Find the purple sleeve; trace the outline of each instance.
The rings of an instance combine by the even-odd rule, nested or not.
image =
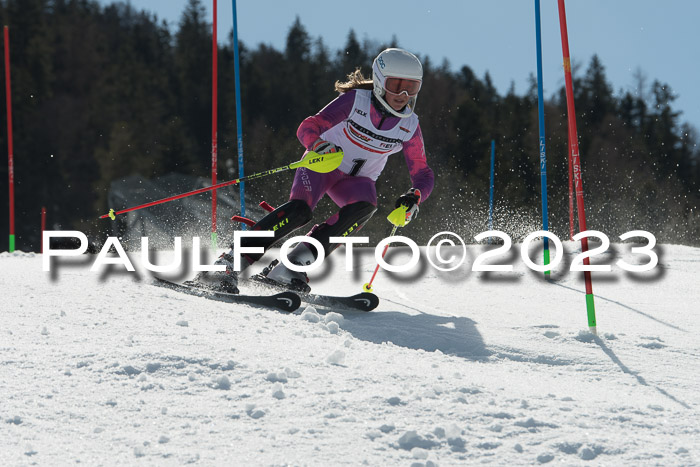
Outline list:
[[[331,102],[314,116],[307,117],[300,125],[297,131],[297,136],[302,145],[307,149],[319,138],[321,134],[347,118],[352,110],[355,98],[355,91],[352,90],[342,94]]]
[[[432,191],[434,184],[434,173],[427,164],[426,156],[422,133],[419,125],[414,134],[403,146],[403,150],[412,183],[412,187],[420,190],[421,194],[421,203],[427,199]]]

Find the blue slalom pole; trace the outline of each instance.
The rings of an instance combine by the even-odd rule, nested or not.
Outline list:
[[[491,140],[491,151],[490,174],[490,194],[489,209],[488,226],[488,230],[493,230],[493,212],[494,190],[494,185],[495,163],[495,140]],[[490,237],[489,242],[490,244]]]
[[[547,192],[546,167],[545,134],[544,108],[542,68],[541,34],[540,11],[540,0],[535,0],[536,37],[537,57],[538,106],[539,124],[539,144],[540,164],[543,230],[548,232],[548,215]],[[544,237],[544,265],[550,264],[549,238]],[[550,278],[550,271],[545,271],[545,278]]]
[[[240,85],[239,51],[238,42],[237,13],[236,4],[236,0],[232,0],[233,20],[233,33],[235,88],[236,114],[237,130],[238,164],[238,178],[244,177],[243,141],[242,138],[242,115],[241,108]],[[241,210],[241,216],[245,217],[246,213],[245,208],[245,199],[244,195],[245,189],[245,183],[241,182],[239,187]],[[245,224],[242,224],[241,227],[244,231],[246,228]]]

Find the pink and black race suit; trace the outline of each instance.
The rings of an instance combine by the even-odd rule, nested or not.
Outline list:
[[[358,89],[342,94],[323,109],[319,113],[304,120],[297,131],[297,135],[301,143],[308,148],[319,138],[329,141],[341,147],[344,152],[344,159],[338,170],[348,175],[358,177],[366,177],[376,181],[384,168],[390,155],[403,150],[408,167],[413,186],[422,192],[422,202],[428,197],[433,188],[434,178],[432,170],[428,167],[418,117],[414,114],[407,118],[400,118],[380,113],[372,104],[371,99],[372,91]]]

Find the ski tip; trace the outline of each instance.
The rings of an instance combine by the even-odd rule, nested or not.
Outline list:
[[[360,305],[361,309],[365,311],[370,311],[376,308],[379,304],[379,298],[374,293],[364,292],[353,296],[351,298],[356,304]]]
[[[285,311],[292,312],[298,309],[301,305],[301,298],[295,293],[286,291],[276,294],[272,296],[276,302],[279,308]]]

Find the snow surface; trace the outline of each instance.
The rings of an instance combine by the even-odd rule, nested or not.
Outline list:
[[[598,323],[598,337],[588,332],[582,273],[567,272],[563,265],[549,282],[525,267],[517,254],[497,261],[514,263],[515,272],[474,273],[469,262],[454,272],[439,272],[423,261],[415,274],[391,274],[381,270],[374,283],[381,305],[371,313],[351,313],[304,306],[292,314],[207,300],[153,286],[147,274],[127,273],[115,266],[102,273],[91,272],[92,255],[55,264],[51,273],[42,271],[42,255],[18,252],[0,254],[0,465],[135,464],[160,465],[464,465],[480,463],[503,465],[558,463],[569,465],[699,465],[700,347],[699,298],[700,248],[659,245],[660,265],[648,273],[629,274],[614,266],[611,273],[592,273]],[[359,293],[375,267],[371,249],[356,253],[356,271],[346,272],[340,251],[311,277],[315,291],[335,294]],[[636,256],[617,244],[603,261],[623,257],[632,264]],[[485,246],[468,246],[472,261]],[[576,245],[565,243],[569,260]],[[401,264],[402,250],[390,262]]]

